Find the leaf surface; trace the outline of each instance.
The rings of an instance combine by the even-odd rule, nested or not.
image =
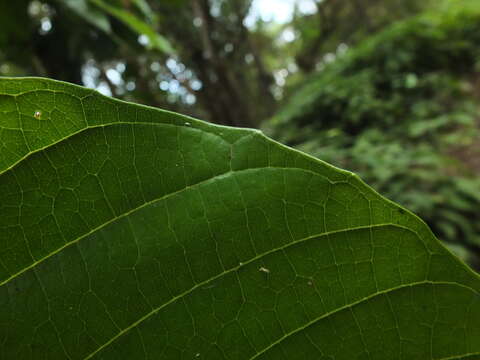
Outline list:
[[[114,100],[87,89],[61,82],[34,78],[2,78],[0,84],[0,359],[406,359],[478,359],[480,355],[480,277],[443,247],[419,218],[375,193],[352,174],[270,140],[257,131],[213,125],[170,112]]]

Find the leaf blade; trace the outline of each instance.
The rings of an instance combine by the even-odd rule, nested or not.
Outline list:
[[[377,195],[354,175],[282,146],[253,131],[220,127],[155,109],[120,102],[68,84],[38,79],[0,79],[0,94],[4,100],[14,96],[18,108],[2,107],[2,114],[15,113],[25,133],[24,142],[30,150],[22,155],[4,156],[0,175],[1,243],[7,245],[0,254],[1,273],[0,298],[4,300],[0,318],[10,326],[1,355],[7,359],[15,354],[32,359],[34,350],[51,358],[106,358],[156,356],[174,358],[202,356],[210,359],[281,358],[310,358],[316,352],[345,359],[366,351],[375,359],[383,352],[402,353],[408,359],[460,356],[480,351],[475,341],[480,326],[473,321],[479,312],[479,277],[448,252],[418,218]],[[369,309],[371,302],[392,328],[383,345],[376,341],[379,332],[370,330],[377,320]],[[443,323],[434,321],[437,315],[453,326],[464,327],[467,335],[459,344],[445,341]],[[343,354],[338,339],[325,332],[327,322],[334,321],[340,334],[352,335]],[[419,337],[416,352],[400,341],[412,333]],[[72,94],[78,101],[66,100],[71,112],[61,111],[60,99],[70,99],[62,94]],[[0,129],[11,127],[13,116],[1,116]],[[430,335],[409,312],[422,319],[432,330]],[[386,309],[389,302],[408,321],[392,316],[396,312]],[[357,333],[341,326],[347,322]],[[308,352],[298,352],[300,343]],[[397,294],[390,299],[384,292]]]

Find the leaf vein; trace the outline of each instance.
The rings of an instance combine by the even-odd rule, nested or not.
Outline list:
[[[210,278],[198,283],[187,290],[173,297],[169,300],[146,314],[122,330],[116,335],[102,345],[96,350],[87,356],[84,360],[90,359],[97,353],[111,344],[117,339],[130,330],[157,313],[162,309],[178,300],[183,298],[197,289],[202,287],[215,280],[220,278],[225,275],[238,270],[243,267],[268,255],[288,248],[297,244],[321,237],[327,237],[331,235],[336,234],[373,228],[378,228],[391,226],[401,228],[413,232],[413,230],[397,224],[387,223],[382,224],[368,225],[331,231],[313,235],[300,239],[262,253],[244,262],[240,265],[233,267]],[[450,283],[465,287],[467,286],[454,283]],[[416,283],[406,284],[406,286],[412,285]],[[375,293],[379,295],[382,291]]]

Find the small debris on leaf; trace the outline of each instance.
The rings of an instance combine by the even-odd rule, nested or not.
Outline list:
[[[261,272],[268,273],[266,274],[270,273],[270,270],[264,267],[260,267],[259,270]]]

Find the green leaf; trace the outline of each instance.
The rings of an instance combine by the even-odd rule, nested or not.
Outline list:
[[[133,0],[133,2],[136,6],[142,13],[145,17],[151,21],[153,21],[154,17],[153,15],[154,13],[146,0]]]
[[[223,359],[478,359],[480,355],[480,278],[440,244],[420,219],[374,192],[354,175],[275,142],[256,131],[214,125],[169,112],[119,101],[84,88],[52,80],[2,78],[0,84],[0,359]]]
[[[168,54],[172,54],[175,52],[172,46],[166,38],[157,33],[153,27],[140,19],[133,14],[127,11],[108,4],[101,0],[88,0],[107,13],[121,21],[138,34],[147,36],[149,41],[147,46],[150,48],[155,49]],[[136,2],[139,4],[142,2]]]
[[[59,3],[62,3],[82,18],[98,28],[108,34],[111,33],[110,23],[106,15],[98,9],[88,5],[88,0],[63,0]]]

